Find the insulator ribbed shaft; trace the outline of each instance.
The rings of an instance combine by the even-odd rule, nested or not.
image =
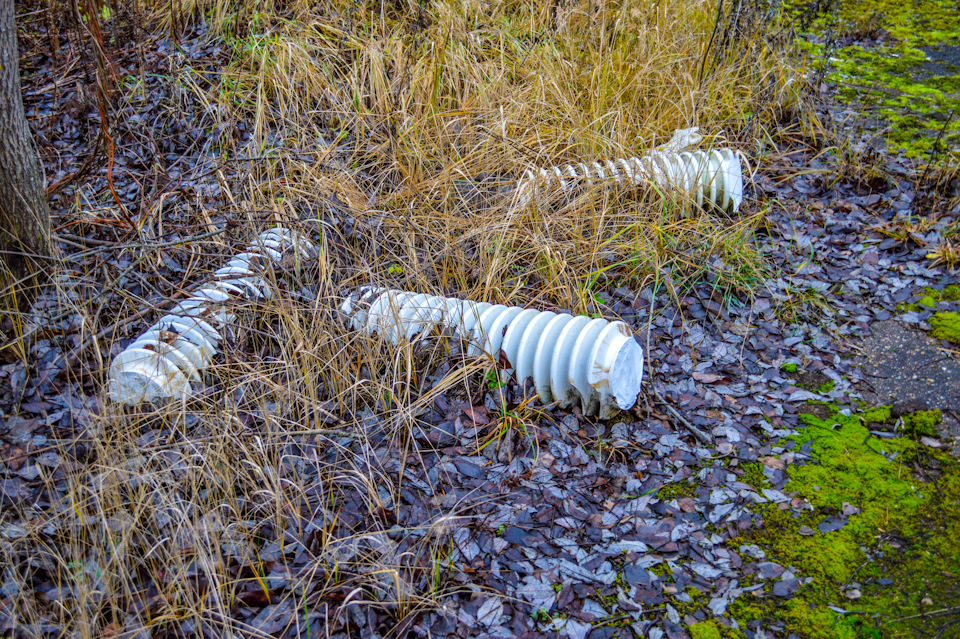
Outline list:
[[[134,405],[147,401],[186,396],[201,382],[201,373],[211,362],[235,318],[228,305],[240,301],[270,298],[272,289],[263,274],[271,265],[280,261],[285,253],[293,251],[305,257],[315,252],[312,243],[288,229],[276,228],[261,233],[247,251],[236,256],[215,272],[213,280],[179,303],[166,315],[142,334],[113,360],[109,371],[108,394],[114,401]]]
[[[617,408],[626,410],[635,404],[641,389],[643,366],[643,352],[630,330],[623,322],[562,314],[392,290],[365,287],[347,298],[341,307],[354,329],[382,335],[395,344],[412,338],[436,325],[444,326],[469,343],[468,354],[475,356],[486,354],[499,363],[505,360],[508,365],[507,373],[513,372],[520,383],[532,377],[538,396],[544,404],[556,401],[564,408],[578,402],[584,414],[599,414],[601,418],[611,417]]]
[[[737,153],[729,148],[718,150],[674,153],[657,151],[643,156],[526,170],[517,187],[517,203],[523,207],[535,198],[539,199],[551,192],[561,191],[566,195],[571,195],[578,189],[596,184],[614,184],[619,187],[654,185],[661,189],[678,191],[695,201],[700,206],[711,204],[723,210],[738,210],[743,198],[742,168]]]

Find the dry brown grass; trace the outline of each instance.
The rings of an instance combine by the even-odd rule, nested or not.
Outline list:
[[[242,313],[243,335],[214,372],[208,392],[185,403],[130,411],[109,405],[89,429],[50,447],[68,460],[84,448],[76,467],[44,476],[49,497],[16,514],[24,529],[0,542],[3,565],[27,581],[42,570],[72,594],[49,602],[25,587],[11,598],[27,635],[39,635],[41,623],[55,623],[73,637],[134,636],[139,627],[157,636],[258,634],[232,618],[231,609],[253,582],[268,590],[267,573],[296,555],[310,559],[299,565],[279,600],[293,602],[299,634],[330,632],[349,601],[389,610],[398,627],[416,610],[436,606],[453,586],[444,580],[451,528],[469,504],[436,508],[428,523],[403,530],[406,546],[386,536],[404,483],[403,466],[419,463],[418,420],[440,393],[478,403],[492,362],[465,360],[440,339],[396,348],[342,328],[335,311],[342,291],[369,281],[415,291],[586,313],[602,312],[595,293],[612,285],[667,287],[679,294],[692,282],[707,279],[724,291],[748,291],[766,270],[750,239],[764,214],[749,209],[737,220],[694,209],[677,198],[594,190],[549,206],[510,207],[509,186],[527,166],[635,155],[668,139],[676,127],[701,126],[707,145],[732,144],[746,149],[793,121],[783,135],[801,135],[795,74],[753,33],[714,52],[714,3],[698,0],[660,2],[332,3],[189,0],[156,4],[157,29],[172,30],[204,18],[232,55],[215,90],[203,89],[190,69],[172,69],[173,84],[215,106],[216,124],[250,121],[254,134],[248,148],[222,149],[228,156],[257,156],[247,181],[228,186],[236,220],[249,223],[239,246],[264,224],[286,222],[317,239],[322,249],[316,264],[276,276],[284,285],[269,305]],[[232,249],[210,244],[209,271]],[[309,285],[316,298],[294,300],[287,291]],[[99,367],[108,365],[110,343],[100,340]],[[535,411],[521,411],[503,422],[538,418]],[[153,219],[150,232],[162,237],[162,219]],[[384,455],[401,460],[398,469],[384,463]],[[285,536],[294,552],[272,544]],[[92,316],[90,333],[104,321]]]

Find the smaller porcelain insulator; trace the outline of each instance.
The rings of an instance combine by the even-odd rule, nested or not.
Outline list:
[[[315,249],[311,242],[288,229],[274,228],[260,234],[247,251],[236,256],[215,272],[213,279],[171,309],[168,314],[142,334],[113,360],[109,371],[108,394],[113,401],[133,405],[148,401],[185,397],[202,383],[201,374],[208,367],[236,318],[229,310],[239,302],[271,298],[272,292],[265,271],[291,253],[305,258],[313,255]]]
[[[546,169],[527,169],[517,186],[517,203],[524,207],[535,198],[540,199],[551,192],[561,192],[569,196],[580,188],[597,184],[615,185],[622,188],[653,185],[661,189],[680,192],[695,201],[698,206],[712,205],[724,210],[738,211],[743,198],[743,179],[740,158],[733,149],[721,149],[712,151],[678,152],[656,151],[641,157],[557,166]]]

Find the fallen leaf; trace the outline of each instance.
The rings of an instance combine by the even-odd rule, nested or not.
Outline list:
[[[483,603],[477,613],[477,620],[485,625],[489,628],[498,624],[503,615],[503,605],[501,599],[496,596],[492,596]]]
[[[782,460],[776,457],[770,456],[762,457],[761,456],[760,460],[763,464],[771,468],[779,470],[786,470],[786,463]]]
[[[722,375],[707,373],[694,372],[692,375],[693,379],[700,382],[710,384],[720,381],[730,381],[728,377]]]
[[[463,412],[466,417],[478,425],[484,425],[489,423],[488,410],[485,406],[474,406],[469,408],[465,408]]]

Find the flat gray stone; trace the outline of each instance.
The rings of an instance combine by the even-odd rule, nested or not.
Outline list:
[[[861,343],[865,353],[859,361],[866,379],[872,388],[872,398],[868,392],[866,399],[877,404],[905,404],[917,409],[940,409],[944,415],[943,430],[945,435],[955,437],[960,435],[960,424],[956,415],[960,409],[960,360],[941,349],[939,341],[920,331],[908,328],[896,321],[874,322],[871,326],[872,334]]]

